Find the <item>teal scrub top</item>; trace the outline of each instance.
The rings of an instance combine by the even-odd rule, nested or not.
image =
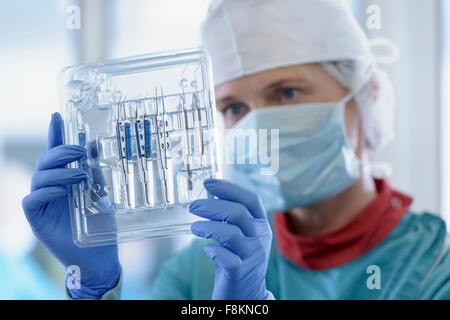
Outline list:
[[[266,279],[267,289],[272,292],[276,299],[450,299],[450,256],[448,248],[448,240],[445,223],[441,218],[428,213],[420,214],[409,212],[402,218],[400,223],[384,241],[355,260],[331,269],[316,271],[308,270],[292,263],[280,255],[276,247],[276,238],[273,244]],[[204,254],[203,247],[209,240],[194,240],[190,246],[162,265],[158,275],[153,283],[149,298],[154,299],[211,299],[214,280],[214,270],[212,261]]]

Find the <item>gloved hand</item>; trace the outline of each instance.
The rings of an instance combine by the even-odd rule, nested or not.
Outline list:
[[[75,265],[80,268],[80,279],[81,289],[69,289],[72,298],[79,299],[98,299],[107,291],[116,286],[119,279],[121,270],[116,245],[87,248],[81,248],[75,245],[72,238],[71,222],[69,212],[68,191],[71,185],[79,183],[87,179],[87,173],[80,169],[66,168],[67,164],[80,159],[86,154],[86,150],[80,146],[72,145],[63,145],[62,127],[63,121],[59,113],[54,113],[52,117],[49,130],[48,143],[48,150],[39,157],[36,166],[36,172],[32,178],[31,193],[23,199],[22,205],[26,216],[33,231],[37,237],[65,267]]]
[[[213,293],[213,299],[253,300],[266,299],[268,295],[265,281],[272,238],[272,232],[266,214],[259,197],[254,193],[225,180],[209,179],[203,183],[209,195],[208,199],[194,200],[190,206],[190,210],[193,214],[211,220],[209,221],[199,221],[192,224],[192,233],[200,237],[216,239],[219,244],[205,246],[205,252],[215,263],[215,281]]]

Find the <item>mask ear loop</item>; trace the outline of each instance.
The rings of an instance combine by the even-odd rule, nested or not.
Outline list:
[[[349,102],[350,103],[351,100],[356,97],[360,90],[356,91],[352,91],[348,94],[341,100],[339,104],[343,105],[345,108]]]
[[[361,92],[369,82],[373,74],[373,70],[371,67],[367,72],[367,77],[363,80],[359,86],[358,86],[343,98],[340,102],[340,104],[342,104],[345,106]]]
[[[339,103],[341,107],[341,121],[343,129],[343,132],[345,139],[346,146],[350,149],[358,163],[359,171],[360,175],[371,172],[371,166],[366,156],[359,157],[349,142],[349,141],[345,124],[345,113],[347,106],[365,87],[369,82],[371,78],[372,74],[372,68],[367,73],[367,78],[358,86],[356,90],[353,90],[342,99]]]

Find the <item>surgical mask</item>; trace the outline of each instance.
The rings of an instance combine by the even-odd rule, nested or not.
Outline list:
[[[249,113],[236,124],[232,130],[241,129],[248,131],[249,129],[266,130],[272,134],[278,129],[278,143],[272,142],[267,150],[261,150],[260,146],[266,144],[254,143],[248,145],[244,152],[237,154],[238,149],[227,140],[227,149],[238,162],[224,167],[224,176],[230,180],[254,191],[261,197],[267,211],[281,211],[299,207],[307,207],[333,197],[347,189],[361,176],[361,162],[356,155],[347,140],[346,130],[344,121],[346,105],[352,98],[354,94],[350,94],[337,103],[318,103],[278,106],[257,109]],[[256,153],[269,152],[272,160],[278,160],[278,170],[271,174],[262,174],[265,165],[260,161],[261,157]],[[258,159],[255,163],[251,163],[251,159]]]

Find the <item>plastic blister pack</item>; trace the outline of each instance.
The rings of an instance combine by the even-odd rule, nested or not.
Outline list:
[[[202,182],[207,178],[219,176],[215,143],[215,109],[209,58],[201,49],[180,52],[146,55],[93,64],[68,67],[61,71],[59,80],[62,111],[65,127],[65,143],[81,145],[87,149],[87,156],[71,166],[85,169],[88,173],[88,180],[73,188],[70,202],[74,241],[81,246],[100,245],[152,237],[171,236],[189,232],[191,223],[197,219],[186,210],[191,201],[207,196]]]

